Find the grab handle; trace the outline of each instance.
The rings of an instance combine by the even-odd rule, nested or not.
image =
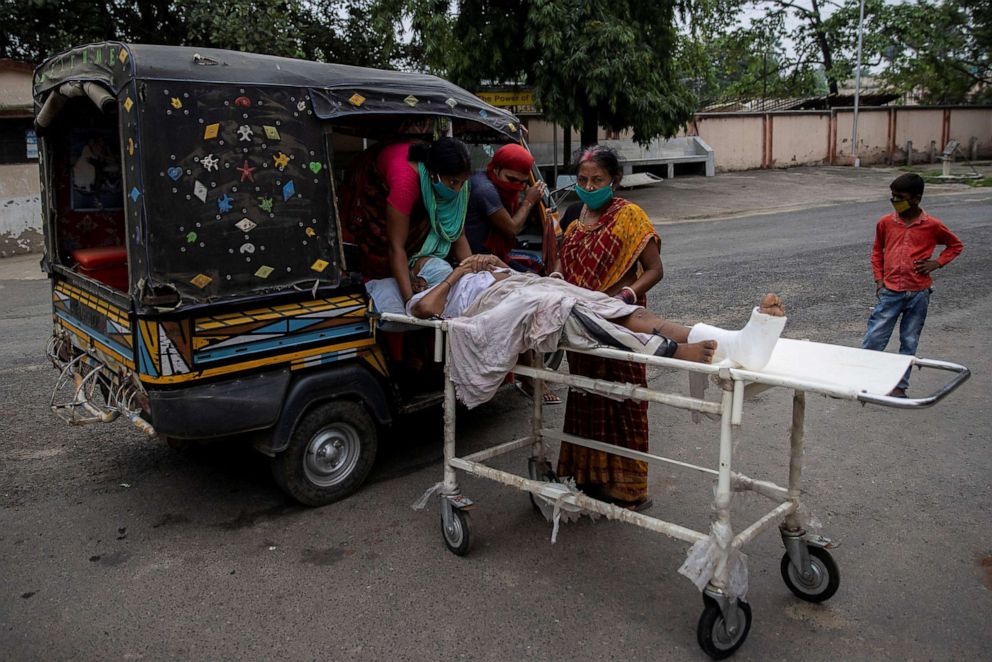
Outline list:
[[[970,370],[964,366],[950,362],[931,359],[915,358],[913,365],[923,368],[930,368],[952,372],[956,374],[936,392],[923,398],[900,398],[887,395],[883,396],[864,393],[858,395],[858,400],[862,402],[903,409],[916,409],[929,407],[940,401],[970,378],[971,374]]]

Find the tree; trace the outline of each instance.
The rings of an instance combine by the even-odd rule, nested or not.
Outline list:
[[[992,4],[985,0],[919,0],[894,5],[881,0],[865,0],[862,65],[895,89],[921,91],[926,102],[951,103],[992,98],[992,68],[989,54],[992,49]],[[715,83],[725,97],[748,78],[745,74],[723,82],[713,68],[745,44],[771,39],[788,41],[790,48],[779,52],[780,71],[791,81],[812,81],[820,70],[826,78],[830,95],[839,93],[839,83],[854,76],[860,0],[696,0],[690,23],[692,39],[705,45],[711,57],[703,59],[697,77],[704,83]],[[753,97],[759,96],[752,84],[747,91]],[[744,70],[755,68],[741,59]]]
[[[898,89],[920,91],[923,102],[949,104],[971,101],[992,102],[992,62],[989,55],[992,50],[992,3],[980,0],[960,0],[956,2],[929,3],[925,2],[888,7],[884,19],[884,30],[892,42],[884,51],[888,65],[881,74],[889,85]]]
[[[680,70],[692,78],[695,91],[703,104],[731,101],[813,96],[826,93],[825,81],[819,71],[809,67],[799,66],[797,62],[789,58],[781,40],[773,35],[757,34],[749,30],[739,29],[729,33],[685,38],[680,46],[677,59]]]
[[[633,129],[633,138],[642,144],[658,136],[673,136],[692,115],[696,99],[673,66],[678,37],[674,24],[677,1],[599,0],[462,0],[450,3],[445,0],[383,0],[398,21],[407,20],[412,28],[411,51],[427,68],[442,73],[466,88],[477,89],[482,83],[532,86],[536,104],[547,119],[566,126],[579,126],[583,144],[596,143],[599,125],[611,130]]]
[[[838,95],[840,82],[850,78],[854,69],[860,0],[700,0],[690,20],[693,36],[712,34],[731,37],[723,45],[739,49],[742,45],[771,43],[777,52],[777,77],[781,79],[785,90],[805,94],[821,74],[826,78],[828,93]],[[877,42],[885,37],[879,29],[882,0],[866,0],[865,53],[879,60]],[[757,96],[752,86],[749,90],[752,96]]]
[[[108,0],[102,3],[49,0],[0,0],[0,11],[5,18],[5,30],[0,36],[0,56],[38,62],[55,53],[80,44],[104,40],[118,40],[140,43],[203,46],[363,65],[388,66],[395,40],[379,39],[369,30],[368,10],[373,0]]]

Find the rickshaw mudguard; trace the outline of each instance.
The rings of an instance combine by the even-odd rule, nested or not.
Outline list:
[[[280,417],[271,434],[255,443],[255,448],[265,454],[272,456],[286,449],[297,423],[313,405],[337,399],[348,399],[361,402],[380,425],[389,425],[392,419],[390,404],[383,387],[370,371],[357,364],[346,364],[315,372],[301,375],[290,385]]]
[[[291,373],[288,369],[274,370],[223,381],[171,390],[148,390],[153,425],[160,435],[181,439],[207,439],[269,428],[278,421],[285,394],[291,381]]]

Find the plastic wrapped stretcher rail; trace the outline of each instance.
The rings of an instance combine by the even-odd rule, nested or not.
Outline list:
[[[435,328],[435,360],[445,361],[444,436],[444,480],[431,487],[413,507],[424,508],[432,495],[440,495],[442,537],[449,550],[458,555],[468,554],[471,541],[469,512],[473,501],[461,493],[455,472],[459,470],[528,492],[553,523],[552,542],[557,538],[559,524],[585,514],[624,521],[692,544],[680,571],[703,592],[704,608],[697,626],[697,641],[714,660],[729,656],[745,642],[751,623],[751,609],[746,600],[748,577],[744,545],[771,526],[778,525],[785,549],[780,568],[786,585],[799,598],[816,603],[829,599],[839,586],[839,571],[828,549],[834,544],[811,530],[800,501],[806,392],[895,408],[931,407],[970,377],[969,369],[954,363],[818,343],[778,338],[768,355],[744,367],[727,358],[715,364],[702,364],[605,348],[570,349],[592,355],[687,371],[695,385],[689,396],[626,384],[608,382],[521,365],[512,368],[514,373],[536,379],[529,435],[460,458],[455,451],[456,387],[450,369],[452,335],[459,325],[445,320],[421,320],[403,315],[381,314],[381,321]],[[616,398],[630,398],[684,409],[720,419],[719,462],[715,469],[566,434],[543,425],[542,381]],[[634,459],[697,471],[716,478],[713,521],[708,531],[700,532],[588,497],[567,481],[559,482],[550,467],[547,444],[551,441],[564,441]],[[732,470],[734,432],[740,426],[746,395],[774,387],[793,389],[788,485],[752,478]],[[953,373],[946,383],[926,398],[904,399],[887,396],[906,370],[914,366]],[[735,529],[731,521],[731,502],[734,492],[751,491],[773,501],[772,509],[742,529]],[[529,447],[528,476],[518,475],[490,467],[485,463],[495,457]],[[719,400],[705,400],[703,387],[710,380],[719,387]],[[759,319],[759,323],[777,325],[776,338],[783,323]]]

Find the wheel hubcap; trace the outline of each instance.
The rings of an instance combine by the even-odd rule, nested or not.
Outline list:
[[[811,557],[811,561],[810,565],[804,573],[794,572],[796,583],[804,588],[809,589],[812,594],[818,591],[824,583],[825,573],[817,559]]]
[[[309,481],[322,487],[332,486],[346,479],[354,469],[359,459],[361,446],[357,431],[352,426],[342,423],[335,423],[322,429],[310,439],[304,459],[304,472]]]
[[[734,633],[729,632],[725,618],[720,618],[714,623],[713,634],[713,641],[715,646],[721,649],[726,649],[732,647],[736,642],[740,633],[740,627],[736,628]]]
[[[444,523],[444,527],[445,535],[448,541],[452,546],[456,547],[461,544],[462,534],[461,522],[456,514],[452,512],[450,519]]]

